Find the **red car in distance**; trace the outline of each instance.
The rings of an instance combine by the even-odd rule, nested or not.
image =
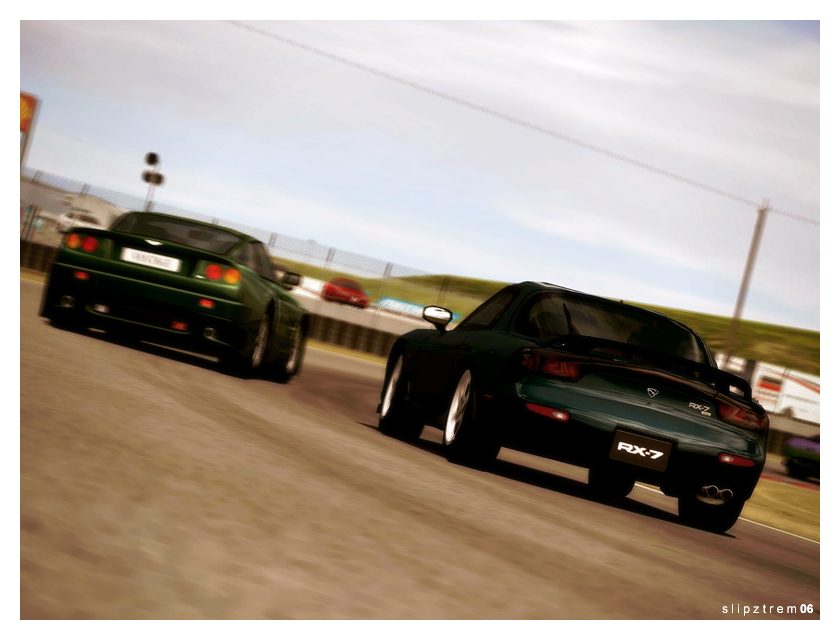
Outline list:
[[[359,307],[365,309],[369,304],[369,299],[359,283],[353,280],[347,278],[337,277],[324,284],[321,293],[321,298],[328,301],[333,301]]]

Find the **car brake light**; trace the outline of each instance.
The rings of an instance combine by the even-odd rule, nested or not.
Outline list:
[[[756,461],[726,453],[720,453],[718,457],[719,462],[730,465],[744,467],[752,467],[756,465]]]
[[[571,360],[563,356],[556,356],[538,352],[527,348],[522,354],[521,364],[527,370],[570,381],[577,381],[582,376],[581,367],[581,363],[575,360]]]
[[[200,298],[198,302],[199,306],[205,308],[209,309],[213,309],[215,307],[215,303],[213,300],[202,298]]]
[[[222,267],[217,264],[208,264],[205,268],[205,275],[209,280],[216,281],[222,278]]]
[[[82,241],[82,250],[88,253],[92,253],[95,252],[98,246],[98,241],[96,237],[92,236],[85,236]]]
[[[727,422],[751,431],[762,433],[767,432],[769,428],[769,419],[766,414],[760,417],[755,412],[726,402],[720,402],[718,405],[718,412],[721,419]]]
[[[530,411],[539,415],[551,418],[560,422],[568,422],[570,418],[570,414],[567,411],[544,406],[532,403],[526,403],[526,408]]]
[[[214,263],[208,263],[203,266],[199,265],[196,277],[201,278],[205,278],[210,281],[217,282],[221,281],[227,284],[236,285],[241,281],[241,272],[236,268]]]

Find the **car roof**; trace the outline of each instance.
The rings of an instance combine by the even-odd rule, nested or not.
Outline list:
[[[545,282],[526,281],[512,286],[517,286],[539,290],[566,292],[596,300],[616,304],[620,304],[664,319],[685,329],[695,335],[699,335],[694,330],[680,322],[665,314],[642,307],[624,302],[623,300],[617,300],[583,292],[559,285]]]

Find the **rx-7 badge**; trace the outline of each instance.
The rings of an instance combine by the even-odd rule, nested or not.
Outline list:
[[[699,403],[690,402],[688,406],[692,409],[700,411],[701,415],[706,416],[711,416],[710,407],[705,405],[697,404]]]
[[[664,452],[624,442],[619,442],[617,445],[617,451],[624,451],[634,455],[638,455],[644,457],[648,457],[653,460],[655,460],[663,456]]]
[[[657,389],[653,388],[647,388],[647,392],[650,398],[651,397],[652,398],[656,396],[659,392]]]

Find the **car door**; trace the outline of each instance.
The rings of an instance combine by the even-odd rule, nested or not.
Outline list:
[[[506,287],[483,303],[453,330],[434,335],[417,348],[414,384],[411,395],[417,404],[427,409],[427,415],[434,418],[442,414],[448,406],[451,393],[463,369],[469,366],[475,368],[477,363],[486,362],[486,356],[483,352],[491,348],[493,340],[488,340],[487,335],[519,293],[516,287]]]

